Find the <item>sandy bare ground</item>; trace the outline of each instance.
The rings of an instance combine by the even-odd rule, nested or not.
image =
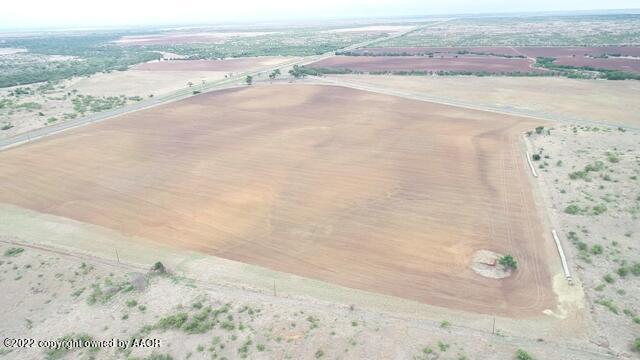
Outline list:
[[[351,287],[458,309],[518,317],[538,315],[556,304],[547,263],[548,245],[528,187],[525,164],[518,146],[518,134],[536,124],[524,119],[407,100],[338,87],[318,86],[268,86],[211,93],[82,128],[0,153],[5,169],[0,176],[4,186],[0,191],[0,201],[117,230],[121,233]],[[520,262],[520,269],[511,277],[501,280],[483,278],[471,270],[472,253],[481,249],[513,254]]]
[[[180,60],[154,61],[134,66],[133,70],[150,71],[244,71],[264,66],[275,65],[291,60],[293,57],[253,57],[251,58],[238,58],[218,60]]]
[[[435,99],[452,100],[480,107],[488,107],[556,119],[584,120],[640,127],[640,102],[636,101],[640,94],[640,81],[614,81],[580,80],[560,78],[467,77],[421,77],[391,76],[345,75],[327,77],[360,84],[405,91],[427,95]]]
[[[92,351],[77,348],[48,355],[58,358],[118,359],[166,354],[175,359],[224,357],[233,359],[245,356],[250,359],[281,359],[285,358],[396,359],[511,359],[517,350],[522,348],[537,359],[611,359],[604,351],[591,344],[559,339],[545,330],[527,331],[522,335],[514,335],[501,318],[497,321],[495,334],[488,325],[481,330],[469,328],[469,322],[428,310],[435,319],[430,320],[415,312],[404,312],[395,306],[390,314],[351,298],[348,303],[319,300],[312,298],[272,292],[218,284],[225,266],[209,266],[211,274],[206,282],[174,275],[162,276],[149,274],[147,266],[139,267],[66,251],[53,250],[43,247],[21,246],[22,252],[12,256],[5,255],[8,250],[17,246],[5,243],[6,237],[0,235],[0,296],[3,337],[11,338],[31,338],[39,340],[56,340],[66,335],[83,333],[95,340],[129,339],[133,336],[161,340],[160,347],[122,350],[107,347]],[[0,347],[2,359],[46,359],[48,348],[36,347],[21,349]],[[160,319],[184,313],[188,319],[184,326],[165,329],[158,326]],[[108,299],[94,289],[119,289],[113,284],[136,284],[131,291],[119,290]],[[197,317],[205,326],[194,331],[186,329]],[[69,228],[60,229],[61,222],[53,232],[68,232],[63,237],[70,239]],[[223,312],[221,316],[207,314],[208,307]],[[41,216],[35,227],[47,227]],[[141,334],[143,326],[151,330]]]
[[[572,124],[565,124],[529,137],[530,151],[541,154],[541,160],[535,162],[540,175],[539,180],[550,216],[565,245],[573,273],[582,279],[587,301],[597,329],[592,338],[592,342],[619,354],[619,358],[637,358],[638,353],[631,350],[631,345],[639,335],[640,315],[640,255],[638,249],[640,234],[640,144],[640,131],[625,131]],[[603,167],[597,171],[588,171],[584,178],[576,177],[576,173],[585,169],[589,164]],[[570,205],[579,207],[577,213],[566,211]]]
[[[334,29],[325,31],[325,32],[332,33],[357,32],[392,32],[405,31],[413,28],[413,26],[399,25],[374,25],[370,26],[354,27]]]
[[[123,46],[140,45],[154,45],[177,44],[202,43],[222,43],[227,39],[235,37],[253,37],[271,34],[274,32],[199,32],[195,33],[174,33],[158,34],[135,36],[124,36],[113,43],[115,43]]]
[[[158,71],[129,70],[122,72],[113,72],[108,74],[102,73],[94,75],[90,77],[75,79],[67,82],[70,90],[76,89],[81,93],[96,96],[117,96],[121,94],[126,94],[129,96],[140,96],[145,97],[152,93],[155,96],[186,88],[189,83],[196,84],[200,84],[204,81],[213,81],[223,79],[229,72],[221,71]]]

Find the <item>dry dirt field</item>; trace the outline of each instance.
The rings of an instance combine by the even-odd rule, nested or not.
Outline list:
[[[154,71],[223,71],[227,72],[232,71],[245,71],[251,69],[278,64],[293,59],[290,57],[250,57],[248,58],[238,58],[218,60],[179,60],[157,61],[149,62],[134,66],[133,70]]]
[[[541,122],[329,86],[287,85],[235,89],[210,93],[81,128],[1,153],[0,202],[112,229],[124,235],[146,239],[350,287],[461,310],[514,317],[530,317],[557,306],[550,280],[558,261],[536,209],[519,140],[522,133]],[[521,264],[512,277],[500,281],[479,276],[469,268],[473,252],[483,249],[513,254]]]
[[[494,73],[507,72],[536,72],[541,70],[531,68],[531,63],[528,59],[518,58],[476,57],[461,57],[436,58],[409,56],[379,56],[375,57],[359,56],[335,56],[310,64],[309,67],[341,69],[347,69],[364,72],[397,71],[468,71],[477,72],[481,71]]]
[[[430,53],[437,54],[441,53],[446,54],[455,54],[461,51],[465,51],[483,53],[491,53],[515,56],[519,55],[513,48],[507,47],[373,47],[369,48],[360,48],[352,52],[359,54],[367,54],[378,55],[386,53],[404,53],[414,55],[428,54]]]
[[[566,57],[581,57],[590,56],[590,57],[615,54],[628,57],[640,57],[640,47],[636,46],[612,46],[590,47],[566,47],[562,46],[546,47],[517,47],[495,46],[491,47],[487,46],[473,46],[469,47],[389,47],[361,48],[353,52],[364,54],[365,53],[373,54],[394,53],[423,54],[426,53],[443,53],[454,54],[460,51],[464,51],[482,53],[490,53],[511,56],[524,55],[532,58],[539,57],[553,57],[557,58]]]
[[[616,58],[598,59],[582,57],[580,58],[561,58],[555,61],[554,64],[575,66],[580,67],[589,67],[601,69],[608,69],[632,72],[640,72],[640,59],[622,59]]]
[[[138,70],[133,69],[123,72],[101,73],[88,77],[69,80],[64,83],[70,91],[76,90],[81,93],[96,96],[117,96],[121,94],[126,94],[130,96],[139,96],[146,97],[151,94],[155,96],[172,92],[177,90],[186,88],[189,82],[196,84],[224,79],[224,77],[230,72],[226,71],[202,71]]]
[[[435,100],[452,101],[481,108],[485,107],[493,109],[513,111],[527,115],[534,115],[563,120],[596,121],[640,127],[640,102],[636,101],[640,93],[640,81],[615,81],[581,80],[561,78],[476,77],[442,77],[342,75],[327,78],[384,89],[394,89],[427,96]]]
[[[156,34],[136,36],[124,36],[115,42],[113,42],[123,46],[140,45],[156,45],[179,44],[222,43],[229,38],[240,37],[252,37],[270,34],[274,32],[202,32],[198,33],[174,33]]]

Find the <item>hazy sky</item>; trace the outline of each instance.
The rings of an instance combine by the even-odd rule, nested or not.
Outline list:
[[[207,23],[267,20],[383,16],[497,12],[610,9],[627,9],[640,7],[640,0],[548,0],[526,1],[502,0],[323,0],[319,1],[299,0],[183,0],[177,1],[155,0],[12,0],[3,2],[0,6],[0,28],[71,26],[102,26]]]

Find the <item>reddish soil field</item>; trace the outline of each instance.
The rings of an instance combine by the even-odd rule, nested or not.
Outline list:
[[[286,60],[286,58],[270,57],[256,57],[252,58],[238,58],[219,60],[179,60],[157,61],[149,62],[134,66],[133,69],[138,70],[163,71],[238,71],[245,70],[259,66],[264,66],[281,62]]]
[[[619,54],[623,56],[640,57],[640,47],[632,46],[606,46],[604,47],[502,47],[404,47],[376,48],[362,48],[357,50],[358,53],[382,54],[387,53],[397,53],[420,54],[432,52],[438,56],[442,54],[457,54],[458,51],[466,51],[480,53],[487,53],[500,54],[512,56],[523,55],[530,57],[573,57],[596,56],[606,54]]]
[[[520,58],[472,57],[444,58],[436,58],[409,56],[380,56],[376,57],[358,56],[335,56],[310,64],[310,67],[341,69],[350,69],[356,71],[370,72],[379,71],[472,71],[481,71],[498,73],[501,72],[536,72],[541,70],[531,68],[531,63],[528,59]]]
[[[557,58],[566,57],[574,57],[597,56],[605,54],[619,54],[626,56],[640,57],[640,47],[628,46],[608,46],[604,47],[521,47],[515,48],[520,52],[530,57],[553,57]]]
[[[269,33],[261,32],[239,32],[235,33],[231,32],[204,32],[202,33],[186,33],[164,34],[155,34],[139,36],[125,36],[114,42],[122,46],[147,45],[164,45],[179,44],[202,43],[222,43],[230,37],[248,37],[264,35]]]
[[[553,63],[560,65],[583,66],[587,66],[595,68],[626,71],[631,72],[640,72],[640,59],[621,59],[617,58],[599,59],[581,57],[579,58],[559,58]]]
[[[457,54],[458,51],[465,51],[480,53],[489,53],[509,55],[514,56],[521,55],[518,52],[511,48],[505,47],[458,47],[456,48],[446,47],[392,47],[390,48],[362,48],[357,50],[357,52],[362,53],[380,54],[389,53],[397,53],[420,54],[426,53],[443,54]]]
[[[527,165],[518,143],[522,132],[540,124],[526,119],[398,98],[339,87],[300,85],[282,85],[245,88],[210,93],[76,129],[0,153],[0,202],[106,227],[125,234],[346,286],[461,310],[518,317],[535,316],[556,305],[547,260],[558,261],[544,236],[529,184]],[[502,280],[481,277],[470,269],[472,254],[481,248],[514,255],[520,266],[513,276]]]

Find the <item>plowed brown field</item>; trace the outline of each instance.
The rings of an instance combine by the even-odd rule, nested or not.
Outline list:
[[[114,229],[126,234],[347,286],[456,309],[518,317],[535,315],[556,305],[546,259],[546,243],[528,183],[526,164],[518,147],[518,134],[538,124],[525,119],[416,101],[338,87],[302,85],[236,89],[205,94],[70,131],[0,153],[0,201]],[[482,248],[515,255],[521,268],[511,278],[497,280],[480,277],[469,268],[473,252]]]
[[[340,69],[347,69],[366,72],[391,71],[459,71],[482,72],[498,73],[503,72],[538,72],[539,70],[531,67],[531,63],[528,59],[518,58],[474,57],[464,57],[432,58],[421,56],[334,56],[309,64],[309,67]]]

